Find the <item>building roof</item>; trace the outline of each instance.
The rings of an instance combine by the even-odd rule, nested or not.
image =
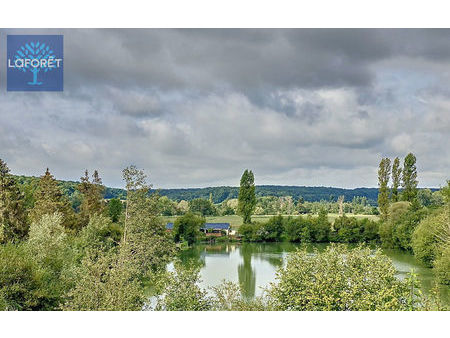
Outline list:
[[[226,230],[230,228],[230,224],[228,223],[205,223],[205,225],[201,228],[204,229],[221,229]]]
[[[205,223],[204,226],[201,227],[201,229],[217,229],[228,230],[230,227],[230,223]],[[170,222],[166,224],[166,229],[168,230],[172,230],[174,225],[174,223]]]

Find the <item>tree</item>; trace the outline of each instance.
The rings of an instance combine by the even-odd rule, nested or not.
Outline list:
[[[12,242],[16,242],[26,237],[28,230],[27,216],[24,204],[24,197],[9,170],[5,162],[0,159],[0,243]]]
[[[194,199],[189,202],[189,211],[195,213],[197,213],[201,215],[206,216],[216,215],[217,213],[215,206],[214,206],[210,200],[208,200],[201,198],[197,198],[199,199]]]
[[[400,166],[400,161],[398,157],[396,157],[393,162],[392,169],[392,182],[391,195],[391,199],[394,203],[399,201],[399,193],[398,188],[400,187],[401,181],[401,177],[402,169]]]
[[[389,200],[389,191],[388,186],[390,174],[390,158],[383,158],[379,164],[378,177],[379,192],[378,197],[378,205],[380,209],[381,216],[383,220],[386,220],[388,216]]]
[[[200,234],[200,229],[205,223],[205,218],[197,216],[190,212],[189,212],[184,215],[179,217],[175,220],[173,229],[175,241],[178,242],[185,239],[188,243],[190,245],[196,242]]]
[[[127,250],[120,250],[117,252],[112,250],[105,252],[94,250],[89,252],[83,259],[81,265],[75,271],[75,283],[74,287],[68,294],[67,300],[63,307],[63,310],[76,311],[140,311],[144,305],[145,299],[145,293],[140,281],[138,268],[128,256]]]
[[[246,224],[251,223],[251,217],[255,208],[256,204],[255,189],[254,176],[251,170],[246,169],[243,174],[240,181],[240,188],[238,198],[238,212],[243,218],[243,223]]]
[[[120,216],[122,212],[122,208],[123,208],[121,200],[117,198],[112,198],[114,199],[109,200],[108,205],[108,212],[112,222],[118,222]]]
[[[402,175],[402,185],[403,191],[402,195],[404,201],[415,202],[417,195],[417,187],[418,183],[417,179],[416,158],[411,152],[404,158],[404,163]]]
[[[95,214],[100,214],[103,212],[104,208],[103,196],[105,189],[100,178],[97,170],[95,170],[92,177],[92,181],[90,181],[89,176],[88,170],[85,170],[85,175],[80,178],[81,182],[77,187],[77,190],[81,193],[82,197],[82,201],[80,207],[80,215],[81,221],[83,226],[87,225],[91,216]]]
[[[327,242],[329,239],[331,227],[331,225],[328,219],[328,215],[327,211],[323,206],[319,211],[318,216],[317,218],[313,220],[314,224],[313,231],[313,236],[315,241],[318,242]]]
[[[136,166],[131,166],[123,170],[123,177],[126,183],[127,193],[126,212],[124,224],[124,232],[122,242],[123,246],[129,250],[130,260],[133,260],[144,276],[148,273],[160,269],[165,269],[166,264],[170,261],[174,250],[174,245],[166,232],[165,224],[159,216],[158,203],[159,196],[155,193],[148,197],[150,187],[147,183],[147,177],[143,170],[139,170]]]
[[[344,199],[344,195],[342,195],[338,197],[339,213],[340,216],[343,216],[344,212],[343,207]]]
[[[63,216],[63,225],[66,229],[74,231],[79,229],[79,225],[76,221],[74,212],[70,205],[68,198],[64,194],[48,168],[47,169],[44,175],[40,177],[38,187],[34,195],[35,203],[33,209],[31,210],[30,217],[32,222],[37,222],[41,219],[43,215],[52,214],[59,211]]]

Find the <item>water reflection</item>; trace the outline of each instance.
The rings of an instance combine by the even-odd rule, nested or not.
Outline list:
[[[253,298],[255,296],[256,278],[256,274],[252,267],[252,257],[253,251],[251,247],[247,245],[243,245],[239,251],[242,258],[243,263],[238,265],[238,275],[239,283],[242,287],[243,292],[243,296],[249,299]]]
[[[224,280],[232,281],[242,285],[243,296],[250,298],[260,295],[265,287],[275,280],[276,271],[283,265],[289,252],[294,251],[302,245],[289,243],[234,243],[230,244],[196,245],[179,253],[180,259],[184,264],[195,264],[201,268],[202,287],[206,288],[220,284]],[[391,258],[400,278],[404,278],[413,268],[418,275],[423,287],[424,292],[428,292],[433,286],[433,277],[432,270],[420,264],[413,255],[395,250],[384,250],[385,254]],[[442,286],[442,299],[446,304],[450,304],[450,290],[449,286]],[[327,244],[307,244],[306,249],[311,252],[316,249],[322,251],[326,248]]]

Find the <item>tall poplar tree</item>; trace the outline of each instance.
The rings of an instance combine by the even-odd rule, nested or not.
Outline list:
[[[404,164],[402,174],[402,186],[403,190],[402,195],[403,200],[411,202],[415,202],[417,195],[417,186],[418,184],[417,177],[416,158],[411,152],[404,158]]]
[[[400,187],[401,181],[402,168],[400,166],[400,160],[397,156],[393,161],[392,170],[392,179],[391,198],[392,202],[396,202],[399,201],[399,193],[398,188]]]
[[[78,222],[76,220],[75,214],[68,199],[64,194],[56,180],[47,167],[47,169],[44,175],[40,177],[37,189],[34,194],[35,203],[33,209],[31,210],[30,217],[32,222],[39,222],[43,215],[56,213],[57,211],[63,215],[63,226],[69,230],[78,230],[79,226]]]
[[[378,206],[380,210],[381,218],[384,220],[386,220],[388,216],[389,204],[389,190],[388,186],[390,175],[391,167],[389,158],[383,158],[379,164],[378,177],[379,194],[378,195]]]
[[[16,242],[24,238],[28,234],[29,226],[27,222],[27,216],[24,204],[24,197],[13,177],[10,173],[9,169],[4,161],[0,159],[0,243],[12,242]]]
[[[247,224],[251,223],[251,217],[255,208],[256,202],[254,176],[251,170],[246,169],[243,174],[240,181],[240,188],[238,198],[238,214],[243,217],[243,223]]]

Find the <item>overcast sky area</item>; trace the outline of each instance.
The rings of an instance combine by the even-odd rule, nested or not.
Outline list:
[[[6,92],[6,66],[0,67],[0,157],[7,162],[13,173],[40,176],[48,166],[57,179],[78,180],[85,169],[98,169],[106,186],[122,187],[121,170],[132,163],[144,169],[154,187],[161,188],[237,185],[244,168],[253,169],[256,184],[350,187],[377,187],[377,167],[381,157],[403,157],[410,151],[417,156],[420,186],[441,187],[450,176],[450,30],[160,30],[15,30],[0,29],[0,65],[6,65],[6,34],[64,34],[64,92]]]

